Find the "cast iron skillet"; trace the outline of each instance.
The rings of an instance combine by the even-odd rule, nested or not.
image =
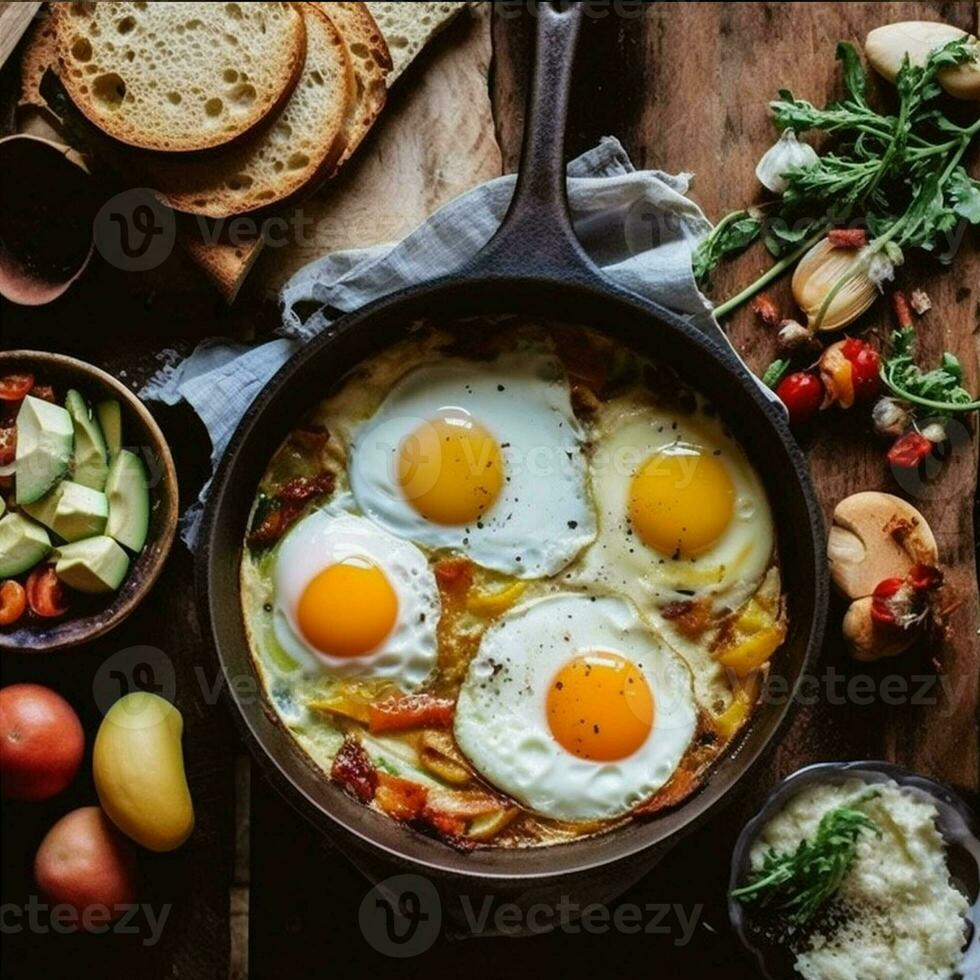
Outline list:
[[[314,824],[370,860],[393,861],[420,871],[460,876],[497,888],[542,888],[571,878],[616,880],[624,889],[685,832],[707,817],[760,757],[786,718],[797,682],[822,639],[826,608],[823,525],[803,458],[787,428],[783,414],[744,367],[720,331],[702,332],[680,317],[608,282],[584,253],[571,228],[565,192],[563,149],[572,58],[582,12],[578,5],[538,5],[536,62],[530,91],[522,161],[514,199],[499,231],[481,252],[455,274],[390,295],[344,317],[298,352],[263,389],[238,427],[212,484],[198,564],[198,597],[206,633],[212,639],[248,744],[271,778]],[[352,367],[404,336],[406,325],[420,316],[461,318],[504,312],[549,317],[591,326],[676,369],[690,384],[710,397],[751,458],[767,488],[776,522],[792,629],[775,661],[774,674],[786,681],[780,696],[761,706],[735,748],[718,763],[703,790],[673,812],[591,839],[531,850],[482,849],[462,855],[356,803],[311,765],[265,703],[249,691],[256,675],[246,641],[239,591],[239,565],[253,493],[271,456],[290,430]]]

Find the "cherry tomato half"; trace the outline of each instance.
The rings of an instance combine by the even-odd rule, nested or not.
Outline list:
[[[31,609],[35,614],[47,618],[53,618],[63,615],[68,609],[68,604],[63,586],[56,573],[53,564],[36,567],[29,576],[26,585],[26,596]]]
[[[25,590],[19,583],[13,580],[6,580],[0,586],[0,626],[5,626],[13,624],[22,616],[26,609],[27,603]]]
[[[852,380],[856,401],[869,400],[877,395],[881,384],[879,373],[880,367],[880,358],[878,352],[866,342],[857,338],[849,338],[843,344],[842,353],[852,366]]]
[[[791,425],[801,425],[810,419],[820,407],[823,401],[825,392],[824,385],[817,375],[803,371],[790,374],[780,382],[776,389],[776,393],[788,409]]]
[[[887,453],[887,460],[895,467],[906,469],[914,468],[932,452],[933,444],[929,439],[917,432],[909,432],[898,439]]]
[[[21,374],[11,374],[0,377],[0,400],[9,401],[20,401],[29,393],[34,385],[34,376],[28,373]]]

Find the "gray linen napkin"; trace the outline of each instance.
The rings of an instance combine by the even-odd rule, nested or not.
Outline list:
[[[141,397],[173,405],[186,400],[198,414],[212,438],[212,465],[216,466],[242,415],[265,384],[295,351],[329,324],[337,311],[348,312],[400,288],[450,273],[472,257],[490,238],[504,217],[515,184],[513,174],[485,183],[447,203],[402,241],[330,254],[305,266],[282,288],[280,299],[284,318],[276,339],[252,347],[220,339],[204,341],[186,360],[162,369],[142,390]],[[670,175],[657,171],[636,171],[618,140],[607,136],[595,147],[568,164],[569,198],[576,233],[589,255],[618,284],[703,324],[711,320],[711,306],[695,285],[691,267],[691,251],[711,226],[701,211],[687,196],[691,174]],[[208,486],[182,518],[182,538],[189,547],[194,548]],[[318,309],[304,316],[313,303]]]

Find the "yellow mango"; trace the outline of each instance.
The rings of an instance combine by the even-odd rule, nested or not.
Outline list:
[[[785,628],[780,624],[766,628],[742,641],[719,656],[718,661],[721,665],[731,670],[739,677],[745,677],[765,663],[779,647],[785,638]]]
[[[179,710],[163,698],[147,692],[134,692],[118,700],[105,715],[96,737],[93,752],[93,772],[97,792],[103,810],[119,829],[147,849],[159,852],[173,850],[187,839],[194,827],[193,807],[185,775],[181,741],[183,721]]]

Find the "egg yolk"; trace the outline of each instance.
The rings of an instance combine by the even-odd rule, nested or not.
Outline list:
[[[655,710],[654,697],[645,677],[635,664],[615,653],[600,652],[575,656],[560,668],[548,689],[546,711],[551,732],[556,741],[572,755],[592,761],[612,761],[628,757],[644,743],[653,726]]]
[[[366,654],[377,648],[391,632],[396,622],[398,607],[397,595],[384,572],[374,564],[358,560],[349,560],[328,566],[316,575],[307,585],[299,601],[296,613],[298,626],[306,640],[319,651],[337,657],[354,657]]]
[[[406,499],[427,520],[443,525],[466,525],[476,522],[496,501],[504,482],[504,467],[499,443],[489,431],[457,409],[421,425],[403,440],[398,453],[398,480]]]
[[[658,452],[647,459],[632,478],[628,501],[629,518],[633,529],[644,543],[662,554],[676,558],[697,556],[710,548],[723,534],[732,520],[735,494],[731,478],[725,465],[715,456],[704,454],[700,448],[680,444]]]

